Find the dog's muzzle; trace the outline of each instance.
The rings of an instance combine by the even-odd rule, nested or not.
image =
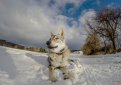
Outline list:
[[[53,46],[55,47],[49,46],[48,47],[49,49],[53,49],[59,47],[57,46]]]
[[[50,41],[48,41],[46,42],[47,46],[50,45]]]
[[[50,46],[50,41],[47,41],[46,43],[49,49],[53,49],[59,47],[57,46]]]

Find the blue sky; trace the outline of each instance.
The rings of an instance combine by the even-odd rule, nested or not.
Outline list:
[[[73,3],[67,3],[65,7],[61,9],[63,15],[65,15],[69,17],[71,17],[75,19],[78,19],[83,11],[86,10],[91,9],[95,9],[93,10],[98,11],[106,7],[116,7],[121,6],[121,1],[119,0],[85,0],[84,2],[80,4],[77,8],[74,8],[74,3],[73,5]],[[72,13],[71,14],[69,10],[72,9],[73,7],[74,9],[74,12]]]
[[[72,49],[80,49],[83,45],[87,36],[88,35],[83,35],[86,33],[85,29],[87,28],[86,25],[85,20],[87,20],[91,21],[92,17],[95,17],[97,11],[98,11],[106,7],[114,7],[121,6],[121,0],[0,0],[0,39],[4,39],[12,42],[24,45],[29,46],[41,47],[46,48],[46,42],[49,38],[50,36],[50,32],[52,32],[56,33],[62,28],[64,28],[65,32],[65,38],[68,46]]]

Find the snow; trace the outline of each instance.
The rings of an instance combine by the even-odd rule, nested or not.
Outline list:
[[[62,77],[61,72],[57,71],[59,81],[52,83],[49,81],[48,80],[48,67],[47,58],[47,54],[43,53],[39,53],[21,50],[14,49],[5,47],[0,47],[0,85],[72,85],[72,82],[69,80],[63,80]],[[104,55],[86,56],[78,54],[71,54],[71,58],[75,61],[73,64],[73,61],[69,67],[70,72],[72,72],[73,78],[73,84],[76,85],[121,85],[121,53],[116,53],[118,54]]]

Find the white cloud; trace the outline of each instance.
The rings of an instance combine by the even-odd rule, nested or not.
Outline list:
[[[96,11],[92,9],[88,9],[90,10],[84,10],[79,20],[81,24],[83,30],[85,30],[85,33],[88,28],[87,23],[88,20],[89,23],[94,25],[95,24],[95,20],[94,19],[96,16]],[[87,34],[86,32],[85,34]]]
[[[88,9],[90,10],[84,10],[81,17],[80,16],[80,21],[82,24],[86,24],[87,19],[90,23],[92,21],[96,15],[96,11],[92,9]]]
[[[65,33],[67,42],[70,48],[77,49],[79,49],[81,44],[85,43],[84,42],[85,36],[80,35],[80,32],[84,31],[81,26],[80,22],[78,23],[77,21],[73,20],[70,18],[63,15],[59,14],[60,12],[59,8],[56,6],[65,6],[63,5],[69,2],[70,3],[74,3],[77,7],[79,3],[83,3],[81,2],[85,0],[56,0],[56,1],[55,5],[49,6],[50,3],[49,0],[10,0],[0,0],[0,38],[9,40],[10,41],[15,42],[20,44],[36,46],[40,46],[44,47],[46,46],[45,43],[47,41],[51,31],[54,32],[58,30],[60,28],[65,28]],[[70,26],[69,27],[68,22],[70,19],[72,22],[72,26]]]

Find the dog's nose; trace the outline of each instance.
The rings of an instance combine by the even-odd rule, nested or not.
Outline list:
[[[51,43],[48,41],[45,43],[48,45]]]

